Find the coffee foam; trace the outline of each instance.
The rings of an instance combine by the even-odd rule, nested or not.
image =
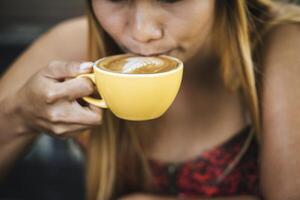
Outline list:
[[[164,63],[161,59],[154,57],[134,57],[130,58],[127,58],[127,63],[124,64],[123,69],[123,73],[131,73],[134,71],[144,67],[149,67],[156,68],[161,67],[165,64]],[[154,70],[156,70],[155,68]]]
[[[159,73],[169,71],[177,67],[177,62],[171,59],[162,56],[154,57],[132,56],[122,56],[120,57],[113,57],[110,59],[105,60],[100,64],[102,68],[104,68],[110,71],[121,73],[130,74],[144,74]]]

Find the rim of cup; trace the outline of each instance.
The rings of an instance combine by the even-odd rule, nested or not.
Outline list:
[[[159,55],[168,58],[175,61],[177,64],[177,66],[175,68],[168,71],[155,73],[151,73],[145,74],[147,73],[141,74],[137,74],[123,73],[111,71],[106,70],[101,67],[98,66],[99,63],[108,58],[115,57],[124,56],[128,54],[119,54],[117,55],[111,55],[113,56],[104,57],[98,60],[93,63],[93,67],[94,71],[100,71],[103,73],[104,73],[117,76],[127,76],[125,77],[132,76],[137,77],[137,76],[141,77],[146,76],[148,77],[153,76],[165,76],[165,75],[174,73],[183,68],[183,62],[177,58],[171,56],[165,55]],[[130,55],[129,53],[128,55]]]

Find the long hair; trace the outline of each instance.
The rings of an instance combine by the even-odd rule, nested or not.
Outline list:
[[[281,13],[278,4],[270,0],[228,0],[224,1],[216,1],[212,41],[212,44],[219,58],[221,69],[220,73],[225,86],[231,91],[237,91],[242,92],[247,109],[250,113],[253,126],[258,137],[261,130],[261,117],[259,99],[259,73],[260,49],[265,34],[273,27],[278,24],[295,23],[300,21],[299,15],[292,15],[293,12],[289,13]],[[92,130],[87,153],[87,182],[86,186],[87,200],[105,200],[114,199],[123,194],[136,191],[151,192],[151,174],[147,163],[146,156],[147,145],[144,141],[150,142],[150,134],[143,133],[139,134],[142,130],[135,129],[131,122],[117,118],[108,110],[104,110],[103,124],[99,128]],[[88,46],[89,56],[90,60],[95,60],[105,56],[120,53],[121,51],[111,37],[102,29],[95,16],[91,4],[91,0],[87,0],[87,16],[89,25]]]

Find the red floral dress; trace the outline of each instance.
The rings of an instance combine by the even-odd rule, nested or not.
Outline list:
[[[154,178],[154,182],[157,193],[162,194],[176,195],[184,197],[219,197],[245,195],[259,195],[258,156],[258,145],[254,137],[252,138],[249,146],[241,158],[231,171],[220,179],[221,176],[227,168],[229,164],[233,161],[242,149],[246,141],[250,136],[252,128],[249,126],[242,130],[226,142],[201,154],[198,158],[182,163],[176,164],[168,163],[164,163],[154,160],[149,160],[150,165]]]

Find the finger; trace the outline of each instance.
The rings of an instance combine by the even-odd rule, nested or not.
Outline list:
[[[53,99],[56,100],[63,98],[65,98],[71,101],[72,100],[73,100],[87,96],[88,96],[94,92],[95,90],[95,88],[92,82],[89,80],[85,78],[75,78],[62,82],[58,83],[57,82],[55,86],[55,90],[54,94]]]
[[[86,107],[82,107],[77,101],[73,101],[72,103],[72,107],[70,111],[74,110],[80,114],[76,115],[72,115],[72,121],[75,123],[80,123],[88,125],[95,125],[93,126],[101,125],[103,121],[103,110],[104,109],[93,106]]]
[[[53,124],[51,127],[51,133],[61,138],[65,138],[72,135],[71,133],[75,133],[75,132],[79,133],[80,132],[84,132],[84,130],[91,129],[91,127],[89,126],[73,124]]]
[[[37,132],[42,133],[50,133],[52,132],[50,126],[48,121],[47,123],[44,119],[40,118],[36,118],[35,120],[35,124],[32,129]]]
[[[102,109],[91,104],[89,104],[88,107],[85,108],[87,109],[98,114],[103,115],[103,110]]]
[[[76,101],[68,102],[70,101],[60,101],[53,105],[45,114],[44,118],[50,122],[57,123],[74,123],[78,124],[94,126],[103,124],[102,123],[102,110],[91,110],[91,109],[87,107],[83,107]]]
[[[39,120],[38,123],[38,130],[46,133],[52,136],[63,138],[69,136],[75,135],[75,133],[79,134],[85,132],[83,131],[94,127],[87,125],[76,124],[72,123],[49,123],[48,121],[44,120]]]
[[[93,63],[91,62],[81,62],[83,63],[75,62],[70,62],[56,61],[52,61],[48,66],[47,68],[43,70],[43,74],[47,77],[58,80],[61,80],[66,78],[75,77],[81,74],[88,73],[90,73],[92,70]]]
[[[74,138],[76,140],[81,140],[78,138],[80,138],[82,134],[86,133],[86,130],[89,130],[87,129],[83,130],[85,129],[77,131],[72,132],[68,132],[64,134],[64,137],[69,138]]]

